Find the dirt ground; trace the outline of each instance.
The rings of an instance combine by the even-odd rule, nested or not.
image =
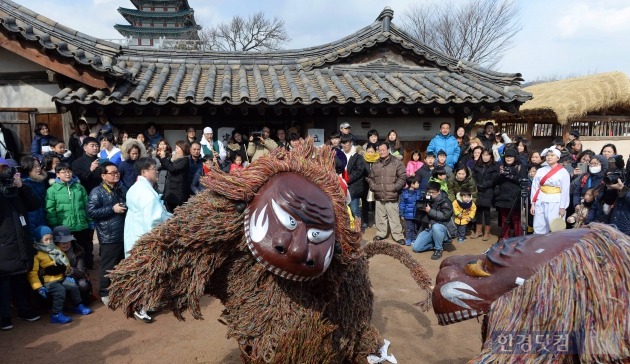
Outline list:
[[[202,303],[203,320],[195,320],[188,313],[186,321],[180,322],[169,312],[162,312],[154,315],[155,321],[151,324],[125,318],[121,311],[111,311],[99,301],[92,303],[93,314],[82,317],[72,314],[73,322],[64,326],[49,323],[50,314],[43,314],[42,319],[36,322],[25,322],[13,317],[14,329],[0,332],[1,363],[41,363],[50,361],[71,363],[240,363],[239,351],[235,341],[226,338],[226,328],[217,320],[223,308],[219,301],[206,296]],[[400,363],[463,363],[480,351],[480,323],[475,319],[448,326],[439,326],[433,311],[423,312],[413,304],[424,298],[404,266],[391,258],[383,256],[376,256],[370,260],[370,274],[375,300],[372,322],[384,338],[391,342],[390,351]],[[476,254],[482,252],[496,240],[496,236],[485,242],[480,239],[468,240],[462,244],[454,242],[452,249],[444,252],[444,257],[461,254]],[[426,267],[431,276],[435,279],[440,261],[430,261],[431,251],[412,255]],[[367,229],[363,239],[370,242],[374,235],[374,229]]]

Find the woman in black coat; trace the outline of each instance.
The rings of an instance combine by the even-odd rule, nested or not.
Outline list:
[[[499,178],[498,176],[497,187],[498,194],[494,195],[494,205],[500,212],[502,230],[501,239],[509,238],[510,220],[514,231],[514,236],[522,235],[522,230],[520,218],[521,207],[520,200],[521,193],[520,180],[526,177],[527,169],[521,163],[517,149],[510,148],[505,150],[503,163],[500,167]]]
[[[477,185],[478,192],[476,204],[477,208],[476,219],[476,231],[472,238],[476,238],[482,235],[482,226],[483,228],[483,240],[486,241],[489,239],[490,227],[490,209],[493,205],[494,192],[494,188],[498,180],[499,174],[499,167],[494,160],[492,150],[483,149],[481,156],[477,161],[473,167],[473,177]]]
[[[190,189],[191,182],[189,179],[189,158],[187,157],[190,153],[190,145],[186,142],[181,140],[176,142],[176,146],[172,159],[167,157],[165,150],[160,150],[158,153],[159,160],[163,169],[167,171],[166,181],[164,191],[164,199],[166,208],[170,212],[187,201],[191,194]]]

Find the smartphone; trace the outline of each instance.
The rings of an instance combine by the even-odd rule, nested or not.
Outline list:
[[[588,171],[588,163],[578,163],[577,166],[580,169],[581,173],[587,173]]]
[[[99,158],[98,161],[99,159],[99,164],[102,164],[107,162],[110,160],[107,158]]]

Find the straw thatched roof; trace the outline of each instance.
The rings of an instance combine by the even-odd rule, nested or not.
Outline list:
[[[515,114],[504,112],[493,112],[493,119],[504,122],[525,121],[532,119],[539,121],[556,122],[564,125],[569,120],[610,108],[630,106],[630,79],[622,72],[611,72],[557,81],[538,84],[524,88],[524,91],[530,92],[534,99],[526,102],[520,107],[520,112]]]

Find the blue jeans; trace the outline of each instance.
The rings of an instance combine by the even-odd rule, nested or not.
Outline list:
[[[412,245],[412,250],[415,252],[420,252],[430,250],[443,250],[443,242],[449,239],[447,230],[446,226],[438,223],[434,223],[430,229],[420,232]]]
[[[360,201],[360,197],[351,197],[351,200],[349,206],[351,211],[354,218],[361,218],[361,211],[359,203]]]
[[[457,225],[457,232],[458,238],[465,238],[467,230],[467,225]]]

